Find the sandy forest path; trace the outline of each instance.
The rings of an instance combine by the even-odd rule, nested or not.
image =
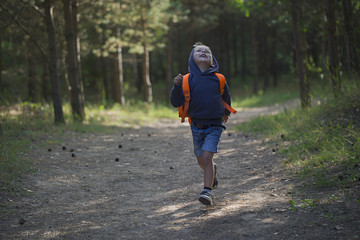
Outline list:
[[[214,191],[214,205],[209,207],[202,205],[197,199],[202,187],[202,173],[193,156],[191,134],[188,125],[172,120],[163,120],[147,126],[134,129],[114,129],[113,134],[70,133],[63,144],[52,145],[52,151],[48,152],[48,146],[34,148],[27,156],[35,159],[35,172],[26,175],[23,186],[31,192],[28,196],[1,198],[9,207],[9,213],[0,215],[0,239],[161,239],[332,239],[349,239],[349,236],[359,236],[345,220],[340,223],[324,217],[324,211],[291,210],[289,201],[297,186],[296,180],[288,177],[281,168],[283,161],[273,145],[266,141],[247,137],[233,130],[235,124],[261,114],[268,114],[283,110],[279,107],[247,109],[230,118],[227,131],[223,133],[220,151],[215,157],[218,167],[219,188]]]

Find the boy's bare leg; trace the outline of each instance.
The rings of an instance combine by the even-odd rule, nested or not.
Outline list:
[[[197,158],[198,163],[203,170],[204,172],[204,187],[210,188],[211,189],[213,185],[214,175],[214,170],[213,159],[214,153],[206,151],[203,151],[201,156]]]

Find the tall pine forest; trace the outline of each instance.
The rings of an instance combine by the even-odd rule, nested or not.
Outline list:
[[[112,104],[131,105],[139,102],[170,104],[168,100],[174,76],[187,73],[189,54],[195,42],[202,42],[210,47],[220,66],[219,71],[225,75],[234,99],[247,95],[262,94],[270,89],[295,87],[303,109],[310,107],[316,97],[311,94],[312,86],[320,85],[329,90],[329,97],[338,97],[351,79],[360,88],[360,2],[356,0],[322,0],[316,1],[274,0],[81,0],[1,0],[0,5],[0,103],[32,102],[52,105],[54,121],[58,123],[65,122],[63,108],[65,102],[70,104],[72,117],[79,122],[83,121],[86,115],[85,106],[89,104]]]

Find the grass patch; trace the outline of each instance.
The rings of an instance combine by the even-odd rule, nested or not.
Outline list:
[[[24,149],[29,146],[29,139],[21,137],[21,139],[9,139],[9,138],[5,141],[1,139],[0,146],[0,150],[1,154],[0,159],[0,170],[1,174],[0,179],[0,183],[1,191],[5,191],[13,193],[19,191],[21,182],[19,178],[22,173],[29,170],[31,165],[29,159],[26,158]]]
[[[281,152],[287,155],[288,159],[285,164],[296,172],[310,183],[323,187],[335,186],[351,184],[355,184],[360,182],[360,94],[355,92],[345,94],[339,98],[306,110],[299,109],[290,111],[273,116],[259,117],[250,122],[239,125],[237,129],[246,132],[250,132],[274,139],[281,145]]]
[[[277,104],[282,104],[288,101],[298,98],[298,93],[291,91],[284,90],[278,89],[280,90],[275,90],[267,92],[260,91],[257,95],[253,95],[245,97],[233,97],[233,98],[232,102],[235,107],[260,107],[272,105]]]
[[[299,97],[297,78],[293,76],[283,76],[278,82],[278,86],[274,87],[270,86],[265,90],[259,90],[258,94],[254,95],[252,89],[252,79],[247,79],[247,82],[245,83],[239,79],[233,81],[230,87],[231,94],[233,106],[238,108],[241,107],[260,107],[272,105],[277,104],[282,104],[288,101],[296,99]]]

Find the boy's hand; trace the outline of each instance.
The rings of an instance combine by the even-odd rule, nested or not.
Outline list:
[[[182,85],[182,82],[183,78],[182,74],[178,74],[174,79],[174,84],[177,85]]]
[[[222,118],[222,122],[225,124],[227,121],[229,116],[228,115],[224,115]]]

